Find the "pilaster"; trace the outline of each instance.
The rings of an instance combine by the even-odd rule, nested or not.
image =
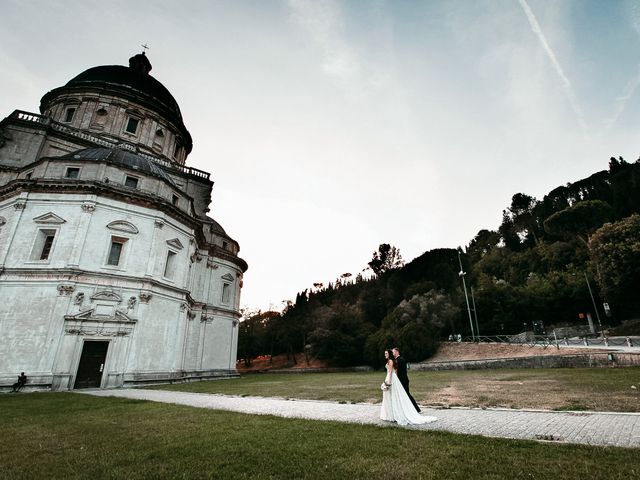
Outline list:
[[[9,234],[5,237],[7,240],[4,245],[0,245],[0,270],[4,267],[8,253],[9,252],[14,240],[16,232],[22,216],[26,208],[28,193],[22,193],[16,200],[13,205],[14,209],[14,214],[7,221],[9,228]]]
[[[68,265],[70,267],[78,267],[81,259],[83,250],[89,230],[91,220],[97,204],[93,201],[85,201],[80,206],[82,211],[76,232],[72,256]]]
[[[158,238],[162,229],[166,223],[160,219],[154,219],[154,230],[146,269],[145,276],[149,277],[153,277],[156,263],[157,246],[159,241]]]

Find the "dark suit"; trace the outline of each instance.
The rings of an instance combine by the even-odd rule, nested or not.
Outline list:
[[[12,385],[12,392],[17,392],[25,385],[27,380],[27,376],[23,373],[19,376],[18,377],[18,381]]]
[[[400,382],[403,386],[409,398],[416,409],[419,413],[421,410],[415,400],[411,394],[409,388],[409,379],[407,373],[407,363],[403,357],[399,356],[396,358],[397,366],[397,376]]]

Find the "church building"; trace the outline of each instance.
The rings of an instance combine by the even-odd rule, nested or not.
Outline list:
[[[42,96],[39,114],[16,110],[0,122],[0,390],[6,390],[24,370],[30,388],[58,390],[116,387],[186,381],[235,375],[240,294],[247,263],[238,256],[239,246],[209,214],[213,182],[208,173],[185,165],[193,144],[175,98],[151,73],[152,66],[144,53],[131,57],[129,66],[111,65],[92,67]]]

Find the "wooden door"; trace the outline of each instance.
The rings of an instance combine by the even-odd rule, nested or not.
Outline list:
[[[88,388],[100,388],[109,342],[107,341],[85,341],[84,344],[76,376],[74,387],[75,389]]]

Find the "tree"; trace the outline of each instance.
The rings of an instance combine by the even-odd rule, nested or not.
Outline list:
[[[609,166],[609,170],[613,175],[622,169],[624,169],[627,164],[628,166],[628,163],[622,158],[624,157],[619,156],[619,160],[614,157],[610,158]]]
[[[635,213],[640,213],[640,165],[636,163],[632,164],[623,163],[611,171],[610,180],[612,191],[612,198],[611,202],[618,219],[626,217]]]
[[[250,366],[252,359],[261,354],[270,353],[271,347],[270,337],[275,324],[275,319],[280,318],[280,313],[273,311],[267,311],[263,312],[257,309],[257,311],[245,312],[243,320],[239,323],[238,350],[237,357],[242,360],[246,366]]]
[[[597,270],[597,281],[605,297],[623,305],[626,314],[638,314],[637,290],[640,283],[640,215],[635,214],[617,222],[607,224],[594,233],[590,241],[590,251]]]
[[[469,244],[466,250],[468,255],[476,260],[481,258],[485,255],[492,249],[498,245],[500,241],[500,236],[498,232],[485,229],[483,229],[478,232],[474,238]]]
[[[380,244],[377,252],[374,252],[372,260],[368,264],[370,268],[371,268],[375,275],[379,276],[386,272],[403,266],[404,262],[398,248],[389,244]]]
[[[352,305],[343,307],[339,312],[327,307],[322,309],[323,319],[317,322],[317,327],[310,333],[310,342],[313,353],[320,359],[327,360],[333,365],[341,366],[360,365],[363,360],[363,349],[365,341],[375,328],[371,324],[362,322],[357,306]]]
[[[576,237],[586,245],[588,245],[589,236],[606,222],[612,218],[613,214],[613,208],[607,203],[600,200],[589,200],[580,202],[572,206],[554,214],[547,218],[544,222],[544,228],[547,233],[566,238]]]
[[[538,234],[541,230],[541,226],[538,221],[537,211],[540,207],[541,203],[533,197],[522,193],[518,193],[512,196],[512,203],[509,209],[514,226],[518,234],[521,238],[532,237],[537,244],[538,242]]]
[[[367,339],[366,350],[370,361],[374,364],[380,360],[382,351],[393,346],[398,346],[409,361],[422,361],[435,353],[442,329],[459,315],[459,310],[451,301],[448,295],[442,291],[433,290],[424,294],[416,295],[408,300],[404,300],[388,315],[383,320],[381,328]]]
[[[521,193],[513,195],[511,204],[509,208],[503,212],[503,220],[499,230],[506,245],[510,248],[517,249],[528,240],[538,243],[538,239],[541,229],[539,215],[542,205],[537,199],[528,195]]]

